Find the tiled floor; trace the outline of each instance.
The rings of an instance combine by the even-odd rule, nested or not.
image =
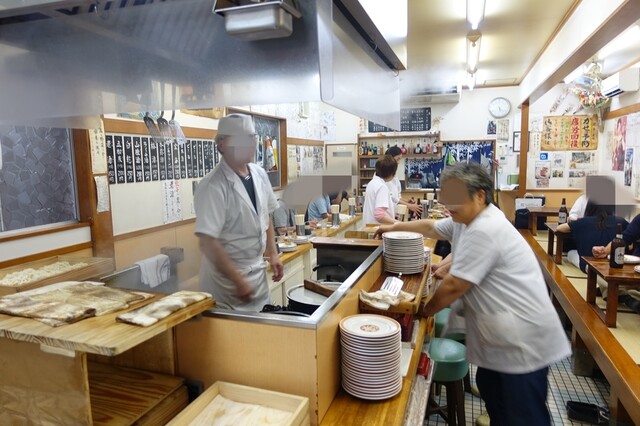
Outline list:
[[[549,392],[547,402],[552,418],[552,425],[586,425],[587,423],[576,422],[569,419],[566,414],[565,403],[569,400],[591,403],[606,407],[609,394],[609,385],[604,380],[575,376],[572,372],[570,359],[566,359],[551,366],[549,374]],[[484,405],[481,399],[474,396],[469,393],[465,393],[465,413],[467,425],[475,425],[475,420],[484,410]],[[447,425],[439,415],[433,415],[424,421],[424,426]],[[446,393],[443,387],[441,396],[436,396],[436,401],[440,404],[446,404]],[[475,367],[472,366],[471,382],[475,384]]]

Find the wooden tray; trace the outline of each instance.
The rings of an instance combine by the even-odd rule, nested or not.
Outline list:
[[[140,370],[96,363],[88,363],[90,396],[93,425],[123,425],[138,424],[157,425],[164,424],[185,408],[188,404],[188,393],[182,378]]]
[[[105,275],[114,271],[114,264],[113,259],[109,258],[87,257],[61,256],[56,256],[22,264],[7,268],[0,269],[0,279],[11,273],[21,271],[28,268],[37,269],[58,262],[65,261],[71,264],[86,263],[87,266],[69,271],[42,279],[17,286],[0,285],[0,296],[11,294],[28,290],[63,281],[81,281]]]
[[[428,276],[428,272],[425,267],[425,272],[420,274],[404,275],[402,277],[404,284],[402,290],[416,296],[412,302],[402,302],[395,306],[391,306],[386,310],[379,310],[359,300],[359,311],[362,313],[381,313],[416,314],[418,311],[420,303],[422,299],[422,295]],[[388,277],[397,275],[383,271],[380,277],[374,283],[367,292],[374,292],[380,289],[384,281]]]
[[[292,413],[291,420],[286,426],[310,425],[309,410],[309,403],[308,398],[304,397],[224,382],[218,381],[210,387],[192,403],[169,423],[168,426],[182,426],[189,425],[209,404],[219,394],[226,398],[238,402],[261,405],[290,412]]]

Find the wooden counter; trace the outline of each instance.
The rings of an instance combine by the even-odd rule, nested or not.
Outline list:
[[[205,300],[178,311],[149,327],[140,327],[116,322],[115,317],[125,310],[54,328],[31,319],[0,315],[0,424],[60,424],[87,425],[163,424],[187,405],[188,399],[184,380],[173,375],[175,368],[175,353],[173,327],[212,307],[214,300]],[[126,310],[134,309],[161,297],[157,296]]]
[[[356,215],[356,216],[347,220],[342,221],[338,227],[334,228],[332,227],[313,230],[313,237],[332,237],[339,236],[351,228],[355,229],[355,227],[362,219],[362,215]]]
[[[415,373],[422,349],[427,323],[427,319],[421,319],[419,325],[417,347],[413,352],[407,376],[403,377],[403,383],[401,392],[393,398],[381,401],[369,401],[354,397],[346,393],[343,389],[339,390],[320,425],[337,425],[346,426],[350,425],[357,426],[363,425],[374,426],[403,425],[405,413],[413,383],[416,377]]]

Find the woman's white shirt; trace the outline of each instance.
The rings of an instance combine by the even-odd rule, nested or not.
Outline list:
[[[381,178],[377,176],[374,176],[367,186],[365,194],[365,199],[363,207],[363,219],[365,224],[374,223],[379,223],[375,218],[375,208],[387,208],[387,211],[391,218],[395,218],[395,205],[392,200],[391,192],[387,183]]]

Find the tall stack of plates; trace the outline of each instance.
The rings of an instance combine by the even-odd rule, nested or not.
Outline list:
[[[382,316],[361,314],[347,317],[340,321],[342,352],[342,385],[346,392],[356,397],[369,400],[380,400],[389,398],[398,394],[402,387],[402,378],[400,366],[401,354],[401,329],[399,323],[393,319]]]
[[[387,232],[382,235],[383,241],[383,249],[384,269],[388,272],[392,273],[413,274],[424,272],[425,260],[424,242],[422,234],[411,232]]]

